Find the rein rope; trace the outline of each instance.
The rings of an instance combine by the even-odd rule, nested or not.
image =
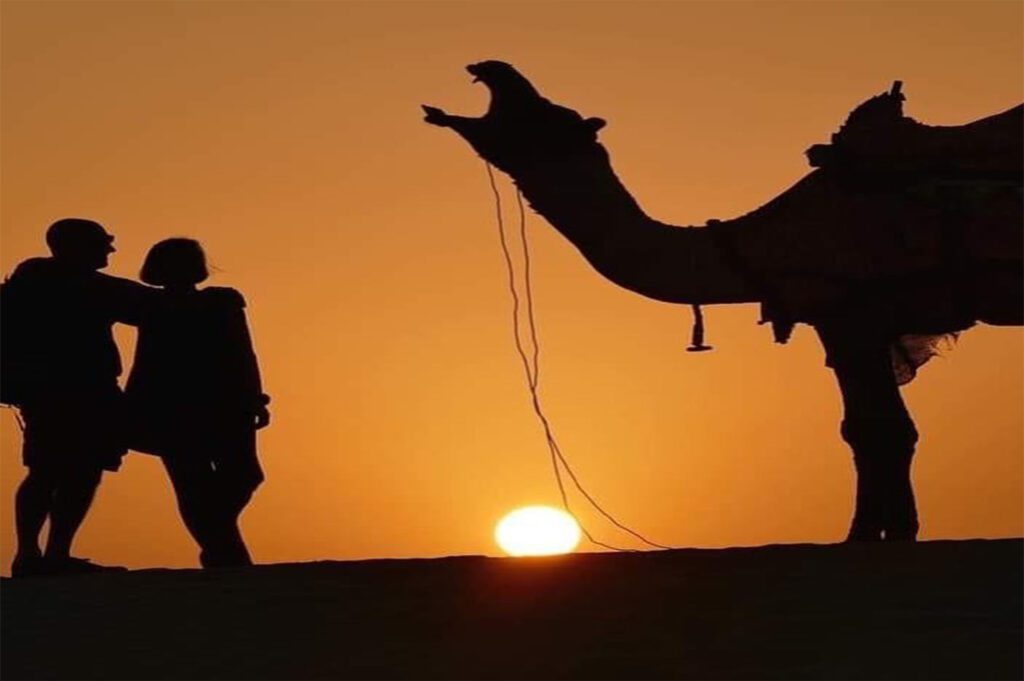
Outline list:
[[[584,535],[592,544],[615,551],[632,552],[637,550],[615,546],[597,540],[571,508],[563,476],[563,470],[578,491],[591,506],[616,527],[631,535],[648,546],[659,549],[673,548],[650,540],[621,522],[601,506],[595,498],[585,489],[562,452],[555,436],[550,422],[543,409],[539,393],[539,361],[540,349],[534,313],[531,279],[531,263],[526,228],[526,218],[521,192],[517,190],[517,201],[519,216],[519,229],[524,255],[524,291],[527,325],[532,346],[532,355],[528,357],[520,330],[520,306],[523,301],[516,286],[515,269],[505,229],[500,195],[491,165],[485,161],[488,177],[495,201],[498,232],[507,272],[509,289],[513,304],[512,312],[513,332],[516,350],[524,370],[531,395],[532,407],[543,429],[563,507],[576,521]]]

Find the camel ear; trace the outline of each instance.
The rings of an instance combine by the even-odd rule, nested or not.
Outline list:
[[[601,129],[606,126],[606,121],[600,118],[592,117],[588,118],[584,121],[588,128],[595,132],[599,131]]]

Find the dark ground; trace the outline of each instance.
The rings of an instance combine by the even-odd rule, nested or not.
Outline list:
[[[374,678],[1022,679],[1024,541],[978,541],[891,545],[799,545],[720,550],[685,550],[640,554],[586,554],[544,559],[455,558],[267,565],[240,571],[149,570],[116,575],[2,581],[0,672],[4,679],[293,679]]]

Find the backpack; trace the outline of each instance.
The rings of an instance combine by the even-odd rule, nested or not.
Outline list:
[[[6,280],[0,284],[0,403],[8,405],[17,405],[21,404],[27,392],[29,382],[26,347],[24,336],[24,306],[18,294],[18,287]]]

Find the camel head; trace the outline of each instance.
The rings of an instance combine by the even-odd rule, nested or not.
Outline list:
[[[490,90],[492,97],[491,107],[495,107],[495,100],[501,100],[514,103],[518,101],[524,104],[529,101],[541,99],[540,95],[531,83],[511,65],[505,62],[494,60],[489,60],[467,65],[466,71],[474,76],[473,83],[481,82]]]
[[[425,121],[431,124],[451,128],[468,141],[481,157],[502,170],[514,175],[515,171],[541,163],[556,161],[567,156],[604,151],[597,141],[597,133],[606,123],[600,118],[585,118],[571,109],[554,104],[540,95],[534,86],[511,65],[500,61],[489,60],[469,65],[465,68],[473,77],[473,82],[480,82],[490,90],[491,100],[487,113],[478,118],[451,115],[438,108],[424,105]]]

